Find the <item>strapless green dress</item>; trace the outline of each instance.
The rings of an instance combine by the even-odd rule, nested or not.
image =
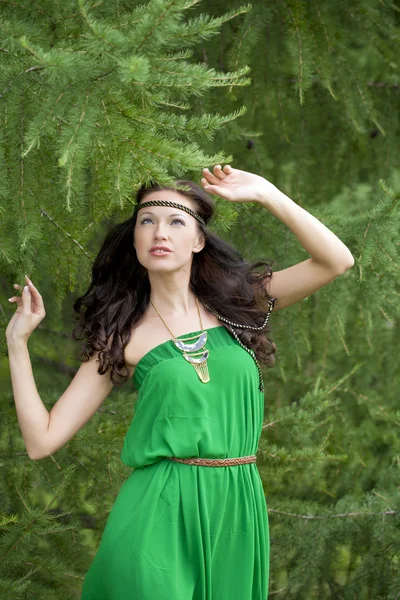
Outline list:
[[[259,372],[253,359],[224,326],[209,328],[206,347],[209,351],[208,366],[210,381],[206,384],[200,380],[193,366],[185,360],[180,350],[169,340],[152,349],[137,364],[133,379],[138,393],[134,415],[123,442],[121,461],[134,469],[122,485],[110,512],[97,553],[84,579],[81,600],[266,600],[268,593],[269,563],[269,532],[267,507],[261,478],[255,463],[218,467],[192,465],[170,461],[164,457],[234,458],[256,454],[264,417],[264,393],[259,390]],[[177,337],[182,338],[201,333],[197,330]]]

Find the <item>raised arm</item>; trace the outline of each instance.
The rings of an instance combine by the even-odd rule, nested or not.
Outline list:
[[[29,335],[45,315],[44,306],[40,295],[32,283],[31,292],[13,298],[18,303],[18,307],[7,328],[6,334],[13,391],[18,420],[28,455],[33,460],[43,458],[52,454],[70,440],[94,414],[109,394],[113,387],[108,370],[104,375],[98,375],[98,352],[94,354],[89,361],[82,363],[69,386],[49,412],[45,407],[36,388],[28,348]]]
[[[10,367],[14,397],[19,424],[28,455],[34,461],[51,455],[68,442],[90,419],[110,393],[113,387],[109,374],[99,375],[97,371],[98,365],[96,361],[98,354],[94,354],[89,361],[82,363],[69,386],[52,408],[50,412],[46,409],[40,397],[35,384],[27,344],[22,342],[16,343],[8,342]]]

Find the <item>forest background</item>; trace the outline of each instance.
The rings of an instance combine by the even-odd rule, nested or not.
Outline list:
[[[87,289],[93,260],[108,229],[132,214],[134,191],[154,178],[166,184],[181,176],[200,182],[202,168],[224,163],[261,175],[330,228],[349,248],[355,259],[354,267],[312,296],[271,316],[272,338],[278,346],[274,369],[265,368],[265,417],[258,458],[269,514],[271,542],[270,599],[399,599],[399,450],[399,182],[399,4],[385,0],[327,1],[276,0],[243,4],[233,1],[155,0],[145,4],[119,0],[3,1],[0,7],[0,436],[0,597],[14,600],[79,598],[83,578],[93,558],[114,499],[131,470],[119,461],[123,439],[133,414],[136,395],[132,381],[113,391],[92,419],[64,448],[45,460],[29,460],[18,424],[12,392],[5,331],[16,307],[6,301],[15,291],[11,285],[29,275],[43,296],[47,315],[28,342],[37,390],[49,411],[70,383],[80,364],[74,357],[78,342],[72,340],[74,299]],[[246,259],[270,258],[276,271],[309,258],[290,229],[256,203],[231,203],[215,197],[218,211],[212,229],[239,249]]]

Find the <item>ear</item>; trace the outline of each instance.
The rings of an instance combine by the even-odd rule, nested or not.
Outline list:
[[[195,252],[199,252],[204,248],[206,243],[206,239],[204,233],[205,232],[200,231],[197,240],[198,240],[196,245],[194,246],[193,251]]]

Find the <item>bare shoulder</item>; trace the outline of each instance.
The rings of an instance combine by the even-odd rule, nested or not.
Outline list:
[[[136,366],[140,360],[147,352],[145,349],[150,341],[148,337],[152,335],[152,328],[144,321],[136,325],[132,330],[131,337],[124,350],[124,358],[126,366],[129,372],[129,378],[133,377]]]

